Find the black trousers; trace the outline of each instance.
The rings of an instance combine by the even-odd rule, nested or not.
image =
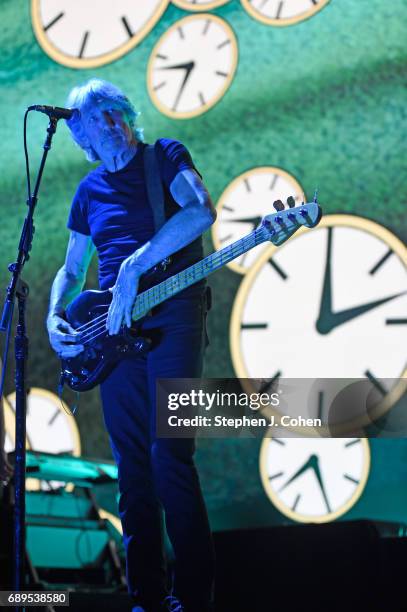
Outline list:
[[[101,386],[101,393],[105,423],[110,439],[113,454],[118,466],[120,499],[119,512],[122,523],[127,565],[127,578],[129,590],[148,612],[158,610],[158,603],[168,594],[162,532],[162,508],[164,512],[166,529],[175,554],[174,594],[181,600],[188,612],[206,612],[211,609],[214,583],[214,549],[207,514],[193,457],[195,449],[195,439],[156,438],[156,378],[192,378],[201,376],[204,351],[208,342],[206,330],[207,294],[204,288],[197,288],[191,293],[174,297],[155,308],[152,314],[144,320],[143,327],[154,339],[153,349],[146,355],[123,360]]]

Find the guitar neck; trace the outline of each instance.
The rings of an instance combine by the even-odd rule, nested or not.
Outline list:
[[[261,226],[246,236],[204,258],[200,261],[179,272],[158,284],[144,291],[137,296],[132,313],[133,320],[141,319],[149,310],[186,288],[205,278],[210,274],[251,249],[269,239],[269,233]]]

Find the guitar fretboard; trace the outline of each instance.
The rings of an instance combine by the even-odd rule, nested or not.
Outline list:
[[[264,227],[260,227],[251,233],[218,251],[215,252],[205,258],[141,293],[137,296],[132,313],[133,321],[142,317],[152,308],[186,288],[197,282],[254,247],[268,240],[269,234]]]

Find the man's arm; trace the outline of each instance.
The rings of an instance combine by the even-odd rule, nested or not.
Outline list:
[[[131,265],[138,270],[140,275],[144,273],[163,259],[187,245],[208,229],[216,219],[216,211],[208,193],[197,173],[193,170],[185,170],[177,174],[170,186],[171,193],[175,201],[180,205],[181,209],[169,219],[153,238],[134,253],[131,257]]]
[[[216,218],[216,211],[207,190],[196,172],[191,169],[180,171],[176,176],[169,187],[174,200],[181,206],[180,210],[171,217],[154,236],[154,237],[124,261],[121,266],[116,283],[112,290],[113,298],[108,314],[107,325],[110,334],[117,334],[124,319],[129,328],[131,324],[131,310],[137,293],[139,277],[156,264],[193,241],[212,225]]]
[[[83,346],[77,343],[77,336],[75,331],[63,318],[63,314],[67,306],[81,291],[84,285],[88,268],[95,249],[91,237],[72,231],[70,235],[65,262],[58,272],[52,285],[49,311],[47,319],[47,327],[52,348],[62,357],[66,358],[75,356],[83,350]]]

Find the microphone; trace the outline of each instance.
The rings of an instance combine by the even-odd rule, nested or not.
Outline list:
[[[49,106],[43,105],[33,105],[28,107],[28,110],[32,110],[36,111],[41,112],[51,117],[58,119],[62,119],[69,120],[75,115],[79,114],[79,111],[76,109],[69,109],[58,107]]]

